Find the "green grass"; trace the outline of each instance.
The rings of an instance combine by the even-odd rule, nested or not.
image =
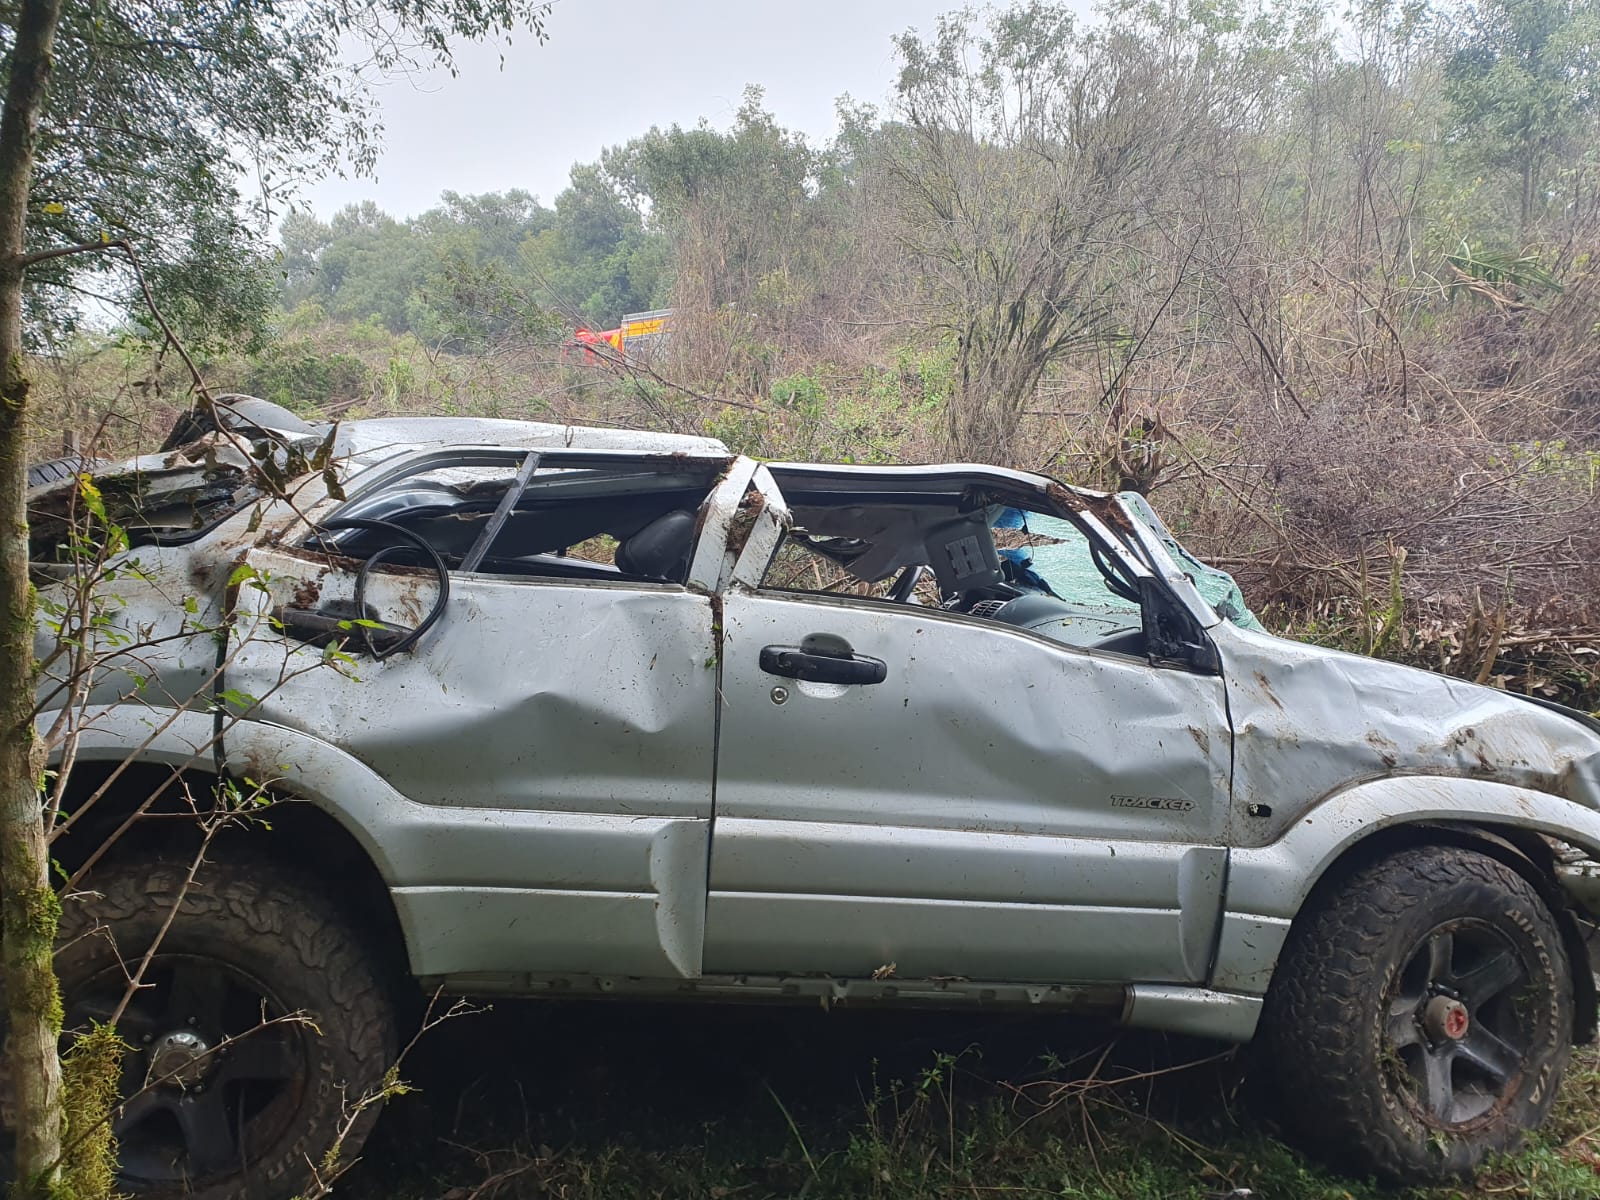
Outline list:
[[[1276,1139],[1270,1101],[1256,1095],[1239,1056],[1205,1043],[1075,1028],[1039,1019],[774,1010],[654,1008],[603,1004],[563,1008],[510,1004],[438,1031],[407,1072],[421,1090],[393,1106],[341,1191],[360,1200],[499,1200],[632,1198],[915,1200],[956,1197],[1061,1197],[1076,1200],[1207,1200],[1247,1188],[1261,1200],[1491,1200],[1589,1200],[1600,1192],[1600,1056],[1581,1051],[1548,1128],[1516,1159],[1493,1165],[1475,1185],[1404,1193],[1340,1175]]]

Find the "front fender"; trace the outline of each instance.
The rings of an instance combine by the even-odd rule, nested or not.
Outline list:
[[[1327,796],[1268,846],[1232,850],[1224,903],[1225,913],[1211,985],[1220,990],[1265,994],[1292,921],[1330,867],[1361,842],[1383,830],[1402,825],[1447,822],[1458,825],[1546,834],[1600,856],[1600,812],[1565,798],[1489,780],[1421,775],[1384,777],[1355,785]]]

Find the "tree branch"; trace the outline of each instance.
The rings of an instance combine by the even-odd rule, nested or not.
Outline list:
[[[198,368],[186,349],[171,328],[156,302],[145,276],[139,259],[130,242],[125,239],[119,239],[109,244],[119,246],[127,255],[145,302],[167,341],[176,351],[189,371],[197,393],[210,406],[213,402],[213,398]]]
[[[104,251],[125,247],[123,242],[98,240],[91,242],[85,242],[28,253],[18,256],[11,261],[15,268],[24,270],[41,262],[76,254]]]
[[[127,256],[145,302],[166,340],[176,351],[188,369],[196,391],[209,404],[213,399],[197,366],[170,326],[156,302],[143,271],[139,257],[127,238],[80,243],[38,251],[13,257],[7,265],[19,271],[40,262],[76,254],[118,250]]]

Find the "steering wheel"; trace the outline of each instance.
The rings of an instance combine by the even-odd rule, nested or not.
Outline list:
[[[928,567],[922,563],[904,569],[894,582],[887,598],[893,602],[904,603],[909,601],[917,585],[928,571]]]
[[[380,547],[366,558],[358,569],[354,583],[354,606],[357,613],[366,613],[366,590],[371,571],[381,561],[400,552],[416,554],[431,568],[437,581],[437,593],[432,607],[420,623],[388,644],[380,646],[373,635],[373,629],[365,624],[355,625],[367,651],[373,659],[381,660],[410,648],[439,620],[448,605],[450,576],[447,565],[432,545],[412,530],[388,521],[363,518],[341,518],[322,523],[319,530],[359,529],[391,536],[406,544],[392,544]]]

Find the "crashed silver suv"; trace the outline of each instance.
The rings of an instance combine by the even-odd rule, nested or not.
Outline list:
[[[1484,687],[1277,638],[1261,631],[1226,577],[1190,559],[1143,504],[996,467],[762,464],[700,439],[494,421],[382,420],[313,428],[268,405],[239,400],[229,428],[117,469],[131,560],[113,615],[134,650],[106,659],[83,701],[60,858],[76,879],[59,954],[69,1030],[113,1010],[126,970],[165,932],[118,1024],[131,1046],[116,1129],[127,1192],[282,1198],[297,1191],[357,1098],[375,1093],[395,1055],[399,1004],[425,992],[1020,1008],[1263,1045],[1292,1118],[1352,1172],[1421,1180],[1465,1173],[1545,1117],[1574,1041],[1594,1036],[1597,1003],[1583,943],[1591,855],[1600,850],[1600,732],[1589,718]],[[226,782],[271,792],[270,820],[224,830],[186,893],[195,822],[170,820]],[[49,590],[72,480],[41,483],[33,499],[40,582]],[[43,730],[72,693],[45,678]]]

